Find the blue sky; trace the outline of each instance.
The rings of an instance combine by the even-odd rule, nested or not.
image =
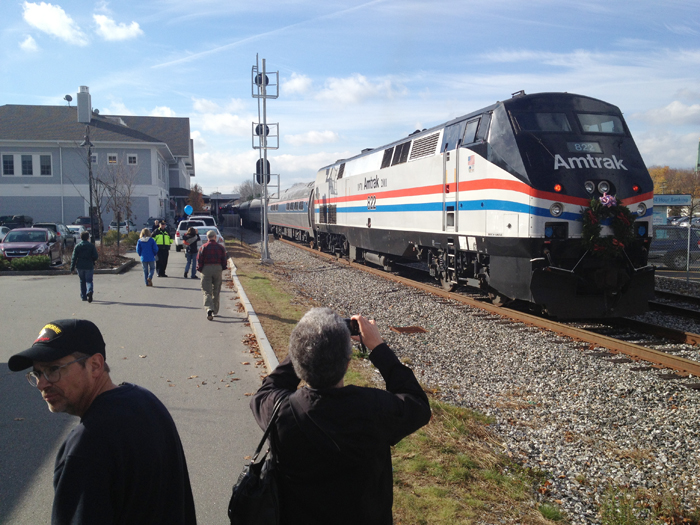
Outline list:
[[[195,145],[196,181],[208,192],[229,192],[252,175],[258,152],[251,147],[251,122],[257,119],[257,101],[251,97],[251,70],[257,56],[266,59],[268,70],[280,72],[280,98],[268,102],[268,121],[279,122],[280,148],[269,153],[273,173],[280,173],[283,188],[312,179],[318,167],[398,139],[419,128],[429,127],[509,97],[514,92],[566,91],[596,97],[621,107],[647,165],[694,166],[700,137],[700,0],[528,0],[450,1],[434,0],[314,1],[300,0],[240,1],[232,0],[121,0],[117,2],[70,0],[47,2],[0,0],[0,104],[62,105],[66,93],[74,97],[80,85],[89,85],[93,104],[101,113],[189,117]]]

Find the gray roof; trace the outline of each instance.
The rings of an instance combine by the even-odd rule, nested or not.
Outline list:
[[[146,117],[142,116],[98,115],[92,114],[90,136],[91,142],[121,142],[166,143],[175,157],[190,157],[190,133],[189,118],[171,117]],[[56,140],[82,142],[85,134],[85,124],[77,122],[77,107],[58,106],[4,105],[0,109],[0,140]]]

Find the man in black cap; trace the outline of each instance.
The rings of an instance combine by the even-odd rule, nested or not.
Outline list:
[[[88,320],[67,319],[52,322],[44,326],[31,348],[12,356],[7,363],[11,371],[19,371],[31,367],[26,379],[40,390],[51,412],[64,412],[82,418],[61,446],[56,459],[54,475],[55,495],[52,512],[52,524],[196,524],[194,504],[185,457],[175,424],[165,406],[149,391],[130,383],[114,384],[109,375],[109,367],[105,361],[105,343],[97,326]]]

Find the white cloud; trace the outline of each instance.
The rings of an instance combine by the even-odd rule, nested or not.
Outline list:
[[[123,115],[129,116],[131,115],[135,115],[135,113],[126,107],[126,105],[120,100],[112,100],[109,106],[104,108],[100,110],[102,114]]]
[[[170,108],[166,106],[157,106],[150,112],[149,116],[170,117],[175,117],[176,113]]]
[[[686,105],[678,101],[674,101],[664,107],[652,109],[643,113],[633,115],[634,118],[638,118],[652,124],[695,125],[700,125],[700,104]]]
[[[196,158],[196,177],[203,186],[206,194],[216,189],[236,187],[246,180],[252,180],[252,175],[255,170],[255,164],[259,157],[259,152],[251,149],[234,155],[228,151],[217,151],[195,152]],[[269,157],[273,172],[280,175],[282,188],[287,188],[297,182],[308,182],[314,179],[317,171],[320,167],[333,163],[336,159],[348,157],[351,153],[347,152],[321,152],[308,155],[281,155]]]
[[[358,103],[371,98],[392,98],[395,92],[395,88],[390,80],[384,80],[377,83],[373,83],[364,76],[359,74],[354,74],[353,76],[345,78],[330,78],[326,81],[325,86],[316,97],[320,100],[335,102],[343,104],[354,103]]]
[[[294,135],[286,135],[284,140],[293,146],[298,146],[304,144],[321,144],[335,142],[339,139],[338,133],[326,130],[321,132],[317,131],[310,131],[302,134]]]
[[[216,113],[221,111],[221,107],[213,101],[205,99],[198,99],[193,97],[193,108],[195,112],[202,113]]]
[[[59,6],[44,2],[38,3],[32,3],[24,1],[23,6],[23,17],[27,23],[41,31],[72,44],[83,46],[88,44],[87,36],[81,31],[79,27],[69,15]]]
[[[93,17],[97,25],[97,33],[106,40],[111,41],[117,41],[135,38],[144,34],[140,28],[139,24],[135,21],[128,25],[121,23],[117,23],[112,19],[107,16],[94,14]]]
[[[245,107],[245,103],[240,99],[232,99],[225,105],[224,110],[230,112],[235,112],[243,110]]]
[[[19,45],[22,50],[26,52],[35,52],[39,50],[38,46],[36,42],[31,35],[27,35],[27,36]]]
[[[304,94],[310,91],[312,84],[312,80],[305,75],[301,75],[293,72],[290,79],[282,83],[282,92],[285,94]]]
[[[198,99],[193,96],[193,110],[199,113],[219,113],[223,111],[226,112],[236,112],[244,109],[245,105],[241,99],[232,99],[222,107],[217,103],[211,100],[205,99]]]
[[[211,131],[218,134],[237,136],[248,136],[251,132],[251,123],[253,119],[251,118],[245,120],[238,116],[227,112],[220,113],[208,113],[191,118],[200,127],[206,131]]]
[[[197,163],[199,158],[198,155],[200,149],[204,149],[207,147],[207,143],[202,136],[201,132],[195,130],[191,132],[191,138],[194,142],[195,156]]]
[[[694,168],[697,157],[699,134],[695,132],[682,134],[666,131],[651,131],[635,135],[635,141],[648,168],[654,165],[667,165],[674,168]]]

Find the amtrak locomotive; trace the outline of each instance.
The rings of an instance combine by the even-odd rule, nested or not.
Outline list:
[[[565,93],[519,94],[511,98],[430,129],[418,130],[408,137],[320,169],[313,184],[295,186],[289,194],[270,205],[269,224],[275,233],[317,244],[321,248],[390,269],[398,261],[422,261],[447,290],[461,284],[482,288],[498,304],[520,299],[538,306],[542,311],[559,318],[615,317],[644,313],[654,288],[654,269],[646,264],[651,234],[653,183],[618,107],[593,98]]]

